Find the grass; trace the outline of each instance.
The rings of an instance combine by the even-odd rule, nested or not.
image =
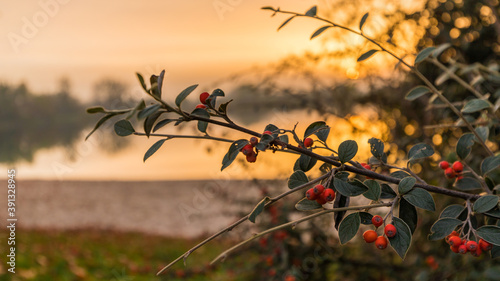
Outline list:
[[[245,255],[244,259],[236,257],[214,268],[208,268],[207,263],[219,253],[231,245],[229,241],[218,240],[208,244],[189,257],[186,268],[181,262],[165,275],[161,277],[154,276],[158,270],[196,244],[199,240],[172,238],[135,233],[95,230],[61,231],[46,231],[17,229],[16,234],[16,274],[7,273],[6,263],[2,262],[0,266],[0,280],[35,280],[39,281],[68,280],[109,280],[113,281],[124,280],[130,281],[155,280],[246,280],[252,270],[251,264],[245,261],[253,259]],[[7,252],[7,238],[8,233],[3,231],[0,235],[2,258]]]

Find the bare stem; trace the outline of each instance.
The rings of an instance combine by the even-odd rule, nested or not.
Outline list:
[[[210,263],[213,264],[227,257],[231,253],[245,245],[253,240],[272,232],[291,226],[294,226],[302,222],[313,219],[313,218],[324,215],[329,213],[353,210],[359,210],[390,206],[394,203],[389,202],[387,203],[382,203],[370,205],[358,206],[338,208],[324,210],[304,217],[300,219],[283,224],[266,230],[257,234],[256,234],[249,238],[239,243],[228,249],[223,252]]]
[[[484,179],[484,178],[479,175],[468,165],[464,162],[465,167],[467,168],[476,179],[478,179],[481,184],[482,189],[487,193],[490,194],[492,194],[492,191],[488,188]]]
[[[166,134],[151,134],[148,136],[161,137],[165,137],[169,139],[177,138],[194,139],[205,139],[231,143],[235,141],[233,140],[223,138],[215,137],[214,137],[206,135],[202,136],[192,135],[184,135]],[[135,132],[134,135],[141,136],[147,136],[145,133]]]
[[[241,218],[237,221],[225,228],[207,238],[183,254],[166,266],[161,269],[156,275],[160,275],[163,273],[175,264],[181,260],[186,259],[190,254],[217,237],[225,233],[231,231],[235,227],[248,220],[250,213],[245,216]],[[289,190],[277,196],[270,198],[269,202],[265,204],[265,208],[286,196],[287,196],[304,188],[317,183],[328,177],[331,173],[328,173],[309,182]]]

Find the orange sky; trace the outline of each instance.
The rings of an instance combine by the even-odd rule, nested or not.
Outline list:
[[[12,83],[26,82],[34,92],[55,92],[59,78],[68,77],[71,81],[74,93],[83,100],[87,100],[92,90],[92,85],[106,76],[126,83],[139,93],[135,71],[148,76],[166,70],[164,90],[171,97],[189,85],[199,83],[201,88],[211,87],[213,82],[233,73],[243,71],[253,66],[273,62],[289,54],[299,54],[305,51],[318,49],[322,40],[309,40],[310,35],[323,24],[312,20],[302,19],[292,22],[277,33],[276,28],[287,18],[283,15],[272,18],[269,11],[261,11],[262,6],[272,6],[293,11],[305,11],[314,5],[335,1],[283,0],[256,0],[252,1],[234,0],[178,1],[152,0],[144,1],[48,0],[5,1],[0,9],[0,32],[4,39],[0,41],[0,80]],[[91,143],[83,142],[76,144],[76,161],[68,160],[62,149],[55,148],[38,152],[34,163],[19,163],[20,173],[24,178],[69,179],[165,179],[220,177],[220,163],[226,148],[222,148],[213,155],[204,154],[204,146],[198,146],[193,150],[193,142],[181,144],[174,140],[158,152],[158,156],[142,163],[142,155],[155,140],[137,140],[131,149],[114,156],[105,155]],[[181,153],[187,149],[196,154],[198,164],[208,167],[195,175],[191,175],[192,159]],[[313,121],[313,116],[303,117],[291,114],[282,126],[293,124],[299,119],[302,127]],[[351,11],[361,17],[365,12],[372,11],[373,7],[364,6]],[[347,58],[343,67],[347,69],[356,65],[356,58]],[[347,13],[341,13],[336,19],[341,22],[352,20],[357,23],[359,19],[346,18]],[[340,45],[353,43],[349,36],[333,42]],[[391,8],[374,1],[374,5],[383,10]],[[228,168],[233,177],[246,177]],[[254,171],[268,170],[269,166],[260,167],[255,166]],[[261,156],[273,158],[277,165],[282,162],[277,157]],[[380,58],[375,58],[372,63],[376,66]],[[371,25],[378,19],[374,15]]]
[[[139,1],[118,1],[37,0],[33,1],[9,1],[3,4],[0,13],[0,32],[5,40],[0,40],[0,80],[11,82],[25,81],[34,91],[52,91],[56,89],[59,78],[65,76],[70,78],[77,93],[84,97],[91,89],[91,85],[102,77],[112,77],[136,87],[135,72],[150,74],[166,69],[167,73],[166,88],[181,89],[188,84],[209,82],[235,71],[246,69],[256,64],[268,62],[290,53],[298,53],[320,42],[308,40],[308,36],[319,23],[304,21],[278,33],[276,29],[282,19],[271,18],[269,13],[259,9],[266,5],[281,6],[291,10],[301,11],[315,5],[317,1],[294,0],[282,1],[261,0],[257,1],[225,0],[195,1],[167,1],[161,0]]]

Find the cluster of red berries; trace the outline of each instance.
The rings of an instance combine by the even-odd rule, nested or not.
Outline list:
[[[314,200],[321,205],[325,204],[334,200],[336,195],[333,189],[327,188],[320,184],[319,184],[306,191],[306,198],[309,200]]]
[[[463,178],[462,173],[463,169],[463,165],[460,161],[455,161],[450,167],[450,163],[446,161],[442,161],[439,163],[439,167],[444,171],[445,176],[449,179],[451,179],[457,177],[457,181]]]
[[[201,93],[199,98],[201,103],[196,106],[196,108],[200,108],[203,109],[207,108],[206,103],[206,101],[210,95],[208,92],[204,92],[202,93]]]
[[[251,137],[249,141],[249,144],[246,145],[240,150],[246,157],[247,162],[252,163],[254,163],[256,160],[257,154],[254,148],[257,144],[258,143],[258,139],[255,137]]]
[[[379,249],[382,250],[386,248],[388,244],[388,241],[386,237],[390,238],[394,237],[397,233],[396,227],[392,224],[387,224],[384,228],[384,235],[379,236],[375,230],[368,230],[363,233],[363,238],[366,243],[371,243],[375,242],[375,246]],[[372,224],[377,228],[385,223],[382,217],[378,215],[372,216]]]
[[[481,256],[483,251],[488,251],[492,249],[492,244],[482,239],[479,240],[479,242],[469,241],[465,239],[461,239],[456,231],[454,231],[445,238],[446,242],[450,245],[451,250],[456,253],[465,254],[469,251],[473,256],[477,257]]]

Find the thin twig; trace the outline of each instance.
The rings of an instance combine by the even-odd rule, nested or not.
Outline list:
[[[487,193],[490,194],[492,194],[492,192],[487,186],[484,178],[477,174],[468,164],[464,162],[464,166],[469,170],[476,179],[478,179],[481,184],[482,189]]]
[[[165,137],[169,139],[177,138],[196,139],[205,139],[231,143],[235,141],[234,140],[226,139],[224,138],[214,137],[206,135],[202,136],[192,135],[183,135],[165,134],[149,134],[149,136],[160,137]],[[135,132],[134,135],[141,136],[147,136],[145,133]]]
[[[245,216],[241,218],[237,221],[225,228],[207,238],[183,254],[166,266],[161,269],[156,275],[160,275],[171,267],[178,262],[183,259],[185,260],[190,254],[217,237],[225,233],[231,231],[235,227],[248,220],[250,213]],[[265,204],[265,208],[272,204],[284,197],[300,190],[311,185],[315,184],[328,177],[330,173],[328,173],[304,184],[289,190],[277,196],[270,198],[269,202]]]
[[[390,206],[394,203],[389,202],[387,203],[382,203],[370,205],[358,206],[338,208],[324,210],[287,223],[271,228],[257,234],[256,234],[249,238],[243,241],[224,251],[211,262],[211,265],[227,257],[231,253],[240,248],[251,241],[267,234],[290,226],[294,226],[302,222],[313,219],[313,218],[334,212],[338,212],[352,210],[359,210]]]

